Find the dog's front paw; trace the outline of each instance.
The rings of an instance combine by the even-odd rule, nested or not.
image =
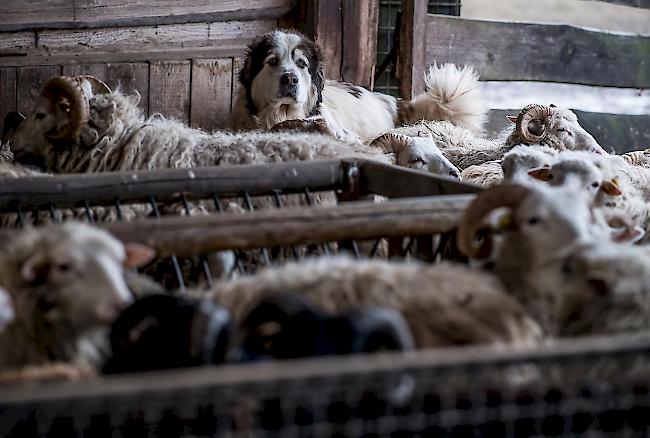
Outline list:
[[[284,131],[288,130],[291,131],[316,132],[326,134],[332,134],[326,122],[322,119],[291,119],[275,124],[271,129],[271,131]]]

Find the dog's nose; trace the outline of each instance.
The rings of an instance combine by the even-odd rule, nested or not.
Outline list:
[[[297,76],[293,73],[289,72],[285,72],[281,77],[281,84],[286,85],[297,85],[299,80]]]

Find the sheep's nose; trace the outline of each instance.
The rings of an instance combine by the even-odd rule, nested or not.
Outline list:
[[[288,72],[282,75],[280,81],[281,79],[281,84],[286,85],[297,85],[298,83],[298,77],[294,73]]]
[[[461,174],[456,170],[450,170],[449,172],[449,176],[451,176],[453,178],[461,180]]]

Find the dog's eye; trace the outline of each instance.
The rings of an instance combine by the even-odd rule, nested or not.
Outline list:
[[[301,58],[296,61],[296,65],[300,68],[305,68],[307,67],[307,63],[302,59]]]
[[[267,64],[271,66],[276,66],[278,63],[278,61],[276,57],[272,57],[267,60]]]

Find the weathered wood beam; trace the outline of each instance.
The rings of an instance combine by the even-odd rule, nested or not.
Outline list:
[[[577,115],[581,125],[608,151],[613,150],[618,154],[634,150],[642,150],[650,147],[650,115],[627,115],[596,113],[580,111],[574,111]],[[490,136],[497,136],[505,127],[510,125],[505,116],[518,114],[519,110],[492,110],[489,114],[486,130]]]
[[[361,202],[347,203],[335,207],[289,208],[281,210],[260,210],[253,213],[231,214],[197,217],[168,217],[158,220],[137,220],[126,223],[101,224],[122,241],[143,243],[155,249],[159,256],[177,255],[187,256],[229,249],[245,250],[266,247],[312,244],[347,239],[361,240],[395,236],[435,234],[450,231],[455,228],[468,204],[474,199],[474,195],[460,195],[395,200],[384,203]]]
[[[297,4],[297,0],[223,0],[204,1],[191,3],[182,0],[170,0],[158,3],[154,6],[150,3],[128,0],[103,0],[99,2],[75,2],[71,0],[49,0],[45,2],[36,2],[29,0],[3,0],[0,4],[0,15],[2,19],[0,26],[0,32],[30,29],[68,29],[154,25],[216,21],[251,20],[277,19],[291,12]]]
[[[475,66],[480,73],[483,80],[525,80],[636,88],[650,88],[650,36],[626,35],[588,30],[564,25],[535,24],[474,20],[438,15],[428,15],[426,31],[426,62],[450,62]]]
[[[325,160],[321,161],[278,163],[271,165],[249,165],[127,172],[109,172],[93,174],[61,175],[50,177],[4,179],[0,188],[0,210],[12,210],[18,202],[24,209],[41,208],[51,203],[60,208],[81,206],[86,199],[94,205],[111,205],[118,198],[124,201],[143,201],[152,196],[161,201],[176,199],[182,194],[201,196],[217,193],[223,196],[240,196],[242,191],[248,191],[251,195],[268,193],[275,189],[297,192],[307,187],[315,191],[341,189],[343,182],[343,168],[341,160]]]
[[[400,30],[400,42],[397,59],[397,75],[400,81],[400,96],[405,99],[410,99],[424,91],[424,84],[423,80],[426,63],[426,49],[425,45],[427,40],[427,0],[402,0],[402,20]]]

